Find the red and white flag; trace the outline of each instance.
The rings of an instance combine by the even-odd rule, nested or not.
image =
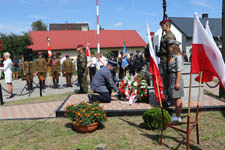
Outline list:
[[[202,81],[203,82],[207,82],[212,81],[214,76],[215,76],[219,79],[221,87],[225,88],[225,65],[220,51],[211,35],[209,34],[210,30],[205,30],[198,17],[197,13],[195,13],[194,20],[193,42],[192,47],[192,58],[191,73],[198,73],[202,71],[203,72]],[[195,79],[199,82],[199,77]]]
[[[152,75],[154,88],[156,97],[158,102],[160,101],[159,96],[158,90],[157,87],[157,82],[158,80],[158,84],[160,93],[161,101],[164,101],[165,99],[165,97],[163,93],[163,85],[161,76],[158,66],[156,59],[155,53],[153,49],[152,42],[150,35],[149,25],[147,23],[147,28],[149,43],[150,59],[150,65],[149,69]],[[156,79],[157,77],[157,81]]]
[[[87,41],[86,52],[86,56],[89,61],[90,58],[90,54],[89,43]]]
[[[52,53],[50,45],[50,38],[47,38],[48,42],[48,57],[51,57],[52,55]]]

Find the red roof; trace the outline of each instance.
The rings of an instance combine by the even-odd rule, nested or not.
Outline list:
[[[28,47],[31,48],[35,51],[40,50],[47,50],[48,48],[47,41],[47,37],[50,37],[51,41],[50,40],[50,45],[53,50],[75,49],[75,47],[79,44],[83,44],[85,47],[87,42],[91,44],[89,45],[92,49],[97,47],[97,43],[96,30],[83,31],[77,30],[62,30],[60,31],[30,31],[30,36],[32,40],[33,43],[34,44]],[[124,41],[124,39],[126,43],[126,47],[143,47],[147,44],[146,43],[135,30],[101,30],[100,33],[100,47],[103,48],[118,48],[123,47]]]

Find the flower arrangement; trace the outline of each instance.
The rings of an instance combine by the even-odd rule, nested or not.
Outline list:
[[[120,84],[120,92],[124,94],[125,95],[127,100],[134,102],[139,101],[141,101],[148,96],[148,84],[146,80],[144,75],[141,73],[134,76],[129,76],[124,78]]]
[[[69,119],[73,121],[73,123],[77,126],[88,126],[93,123],[97,122],[100,123],[106,121],[107,117],[106,118],[106,113],[104,111],[103,107],[99,106],[99,104],[97,102],[93,104],[90,104],[82,102],[75,106],[74,104],[70,105],[69,104],[66,108],[65,116],[69,118]]]

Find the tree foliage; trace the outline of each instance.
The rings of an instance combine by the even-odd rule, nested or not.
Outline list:
[[[1,53],[8,52],[10,53],[12,57],[11,58],[14,56],[21,56],[24,49],[28,47],[27,46],[31,45],[32,43],[31,41],[28,33],[23,33],[23,35],[17,35],[13,33],[9,34],[5,34],[1,33],[0,36],[1,41],[2,39],[2,49]]]
[[[38,20],[34,22],[33,22],[31,26],[33,31],[46,31],[47,30],[47,26],[42,20]]]

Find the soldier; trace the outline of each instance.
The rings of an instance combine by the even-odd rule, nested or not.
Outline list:
[[[87,63],[87,58],[83,50],[84,48],[84,46],[80,44],[77,47],[78,56],[77,59],[77,66],[78,76],[78,80],[80,87],[80,92],[79,90],[78,94],[84,94],[88,93],[87,75],[88,74]]]
[[[120,52],[121,57],[120,57],[118,61],[119,67],[119,79],[123,79],[126,75],[126,67],[124,70],[122,67],[123,56],[123,52]]]
[[[129,66],[128,65],[129,70],[129,74],[134,76],[135,74],[135,69],[136,69],[135,65],[135,61],[133,53],[130,53]]]
[[[160,63],[162,67],[163,73],[164,84],[166,92],[167,92],[166,95],[169,95],[169,77],[168,67],[169,51],[169,44],[168,44],[170,40],[176,40],[175,36],[174,35],[171,31],[171,21],[168,19],[166,19],[162,21],[161,20],[160,24],[163,31],[164,33],[165,31],[165,35],[162,37],[160,45],[160,50],[158,54],[157,52],[157,56],[160,57]],[[168,96],[168,100],[170,99]],[[168,104],[164,103],[166,104],[165,106]]]
[[[24,61],[22,65],[21,63],[21,66],[23,74],[23,79],[26,80],[27,84],[27,90],[32,90],[33,88],[33,83],[32,85],[33,80],[34,72],[35,74],[35,69],[33,61]]]
[[[51,75],[53,79],[53,88],[57,88],[58,86],[60,73],[61,71],[61,66],[60,61],[58,58],[57,60],[56,53],[53,53],[53,57],[50,62],[51,71]]]
[[[62,69],[63,73],[66,78],[67,87],[72,87],[72,82],[71,81],[72,75],[74,71],[74,65],[72,61],[70,59],[70,55],[65,55],[66,59],[66,60],[63,61],[63,65]]]
[[[137,54],[135,56],[135,61],[136,71],[137,73],[141,72],[142,68],[143,68],[144,64],[143,56],[140,54],[140,50],[137,50],[136,52]]]
[[[47,72],[47,63],[45,59],[46,58],[43,58],[42,52],[40,52],[38,53],[39,57],[36,61],[35,63],[35,67],[40,83],[40,87],[41,85],[42,89],[45,89],[45,80]]]
[[[93,79],[91,86],[92,90],[96,93],[97,93],[101,95],[89,94],[88,96],[90,104],[91,103],[96,102],[94,101],[99,101],[103,103],[109,103],[111,102],[111,98],[112,88],[115,92],[119,92],[117,86],[116,86],[113,78],[111,72],[115,70],[117,67],[117,63],[109,59],[107,67],[102,67],[96,74]]]

